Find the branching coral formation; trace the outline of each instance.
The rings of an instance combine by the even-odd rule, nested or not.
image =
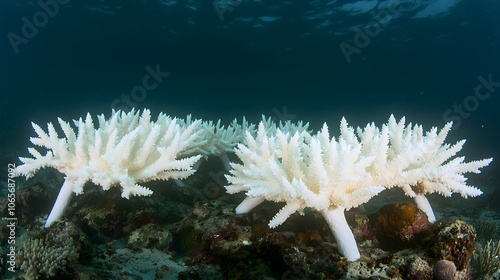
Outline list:
[[[435,222],[434,214],[425,195],[436,192],[446,196],[459,192],[463,197],[476,196],[482,193],[479,189],[467,185],[463,174],[469,172],[479,173],[479,169],[489,164],[492,159],[487,159],[465,163],[463,157],[454,157],[461,149],[465,141],[460,141],[453,145],[445,144],[444,141],[451,127],[451,122],[438,132],[436,127],[424,133],[422,126],[406,124],[404,118],[398,122],[393,116],[380,129],[372,123],[356,130],[348,125],[346,120],[342,118],[339,138],[331,137],[326,123],[318,133],[308,132],[308,124],[287,122],[276,124],[270,119],[263,118],[257,128],[244,119],[240,125],[236,120],[227,128],[218,123],[173,118],[160,114],[155,122],[151,121],[150,112],[146,109],[140,114],[134,110],[130,113],[116,112],[108,119],[101,115],[98,119],[99,127],[95,128],[91,116],[75,121],[76,133],[67,122],[58,119],[65,136],[60,139],[53,125],[49,122],[47,133],[34,123],[33,126],[38,137],[30,139],[33,144],[48,149],[45,156],[33,148],[28,149],[33,158],[20,158],[23,163],[17,169],[17,173],[30,177],[41,167],[54,167],[66,175],[66,180],[45,226],[60,218],[69,202],[72,193],[82,193],[84,182],[91,181],[105,190],[113,186],[121,186],[123,197],[127,198],[131,195],[150,195],[152,191],[136,183],[154,180],[181,179],[193,174],[197,170],[193,166],[199,158],[214,155],[222,156],[229,151],[234,151],[241,161],[230,163],[230,173],[227,177],[229,184],[226,188],[228,193],[246,192],[247,197],[236,209],[236,213],[246,213],[265,200],[287,203],[270,222],[269,227],[276,227],[297,211],[303,214],[304,208],[311,208],[321,213],[329,225],[337,241],[340,253],[350,260],[357,260],[360,256],[356,243],[344,216],[344,210],[359,206],[387,188],[401,187],[405,194],[415,199],[417,206],[426,213],[430,222]]]
[[[65,137],[60,139],[52,123],[48,123],[48,134],[36,124],[32,123],[34,129],[38,136],[30,139],[33,144],[48,149],[47,153],[43,155],[34,148],[28,148],[29,153],[35,158],[19,158],[24,164],[17,167],[17,173],[30,177],[39,169],[43,167],[53,167],[66,175],[65,181],[46,223],[46,227],[60,218],[68,204],[73,193],[82,194],[85,182],[90,181],[106,190],[113,186],[122,186],[122,197],[127,198],[131,195],[150,195],[153,191],[136,183],[157,180],[166,180],[172,178],[183,179],[194,173],[192,166],[202,156],[196,155],[183,158],[179,158],[182,152],[194,145],[200,143],[197,130],[200,125],[201,121],[195,121],[187,126],[182,126],[177,119],[160,114],[155,122],[151,122],[150,110],[144,110],[141,115],[137,112],[133,111],[129,113],[114,112],[108,121],[103,115],[98,117],[99,127],[95,128],[91,117],[88,113],[86,119],[75,121],[76,131],[65,121],[58,119]]]
[[[198,145],[193,145],[187,150],[183,152],[183,155],[202,155],[204,159],[214,155],[220,157],[226,169],[230,170],[229,161],[226,153],[233,151],[236,145],[242,141],[245,131],[254,129],[254,125],[249,123],[244,117],[241,124],[235,119],[227,128],[221,125],[221,121],[219,120],[215,123],[212,121],[202,121],[199,131],[199,137],[204,142]],[[188,116],[183,124],[187,126],[193,123],[191,116]]]
[[[78,258],[77,246],[69,234],[69,230],[65,228],[56,234],[50,233],[40,238],[32,238],[27,240],[19,250],[17,259],[18,264],[25,273],[26,279],[50,278],[55,277],[59,273],[66,270],[71,263],[75,262]]]
[[[463,173],[470,172],[479,173],[479,169],[489,164],[492,159],[487,159],[465,163],[462,156],[450,160],[462,147],[465,141],[460,141],[454,145],[444,144],[444,140],[451,127],[451,123],[447,124],[438,134],[436,127],[424,134],[421,126],[406,125],[403,118],[398,123],[392,115],[388,122],[379,129],[373,123],[367,125],[364,129],[358,128],[356,135],[354,128],[348,126],[346,120],[342,119],[340,127],[341,135],[336,139],[330,136],[326,123],[320,132],[312,134],[304,130],[292,132],[282,129],[277,129],[276,133],[268,132],[262,122],[259,126],[257,136],[247,131],[246,144],[238,145],[236,152],[242,163],[233,163],[228,180],[230,185],[226,187],[228,193],[246,192],[247,198],[235,209],[239,213],[246,213],[265,200],[287,203],[270,222],[269,227],[275,227],[281,224],[292,214],[298,211],[302,213],[305,208],[310,208],[320,212],[328,223],[337,241],[341,253],[349,260],[357,260],[360,256],[354,237],[345,220],[344,211],[366,202],[386,188],[401,187],[407,195],[414,198],[418,207],[426,213],[430,222],[435,222],[434,214],[425,195],[436,192],[449,197],[453,192],[459,193],[464,197],[480,195],[482,191],[467,185]]]

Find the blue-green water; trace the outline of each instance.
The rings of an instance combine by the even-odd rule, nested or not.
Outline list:
[[[495,161],[483,171],[493,174],[499,152],[497,141],[500,129],[497,112],[500,101],[500,16],[499,1],[480,0],[392,1],[217,1],[46,1],[1,1],[0,13],[0,91],[2,95],[0,115],[2,153],[26,156],[30,137],[34,136],[30,121],[43,125],[60,117],[67,120],[83,117],[86,112],[109,115],[112,109],[146,108],[181,117],[190,114],[203,119],[221,119],[225,122],[245,116],[256,123],[262,114],[277,118],[309,121],[314,129],[324,122],[336,128],[342,115],[355,127],[373,121],[380,125],[393,113],[398,117],[406,116],[408,121],[423,124],[426,130],[432,126],[442,127],[446,121],[454,120],[456,129],[449,137],[450,141],[464,138],[469,139],[463,151],[471,160],[494,156]]]
[[[8,205],[2,227],[10,232],[0,236],[5,261],[0,270],[23,271],[30,277],[29,262],[16,263],[31,248],[28,239],[49,240],[54,233],[78,246],[78,266],[71,265],[70,274],[88,277],[115,278],[119,275],[138,278],[146,271],[160,279],[211,279],[211,274],[226,279],[259,279],[272,276],[278,279],[335,278],[343,273],[345,263],[335,256],[334,239],[323,220],[306,211],[306,216],[293,215],[284,225],[270,231],[266,224],[281,206],[277,203],[264,203],[249,215],[229,215],[243,199],[243,194],[225,194],[227,172],[216,157],[201,164],[199,170],[178,189],[174,182],[146,185],[155,192],[152,197],[122,199],[116,187],[103,196],[91,187],[74,200],[62,217],[69,223],[50,229],[40,229],[63,180],[62,174],[50,170],[36,174],[32,181],[14,177],[13,166],[21,163],[18,157],[29,156],[30,138],[36,136],[30,122],[36,122],[46,130],[46,123],[85,117],[86,113],[110,115],[112,110],[151,109],[154,116],[160,112],[183,118],[189,114],[204,120],[222,120],[223,125],[243,117],[256,124],[263,114],[276,120],[310,121],[310,128],[317,129],[327,121],[331,135],[338,135],[339,120],[344,116],[352,127],[374,122],[380,127],[392,114],[409,122],[422,124],[425,132],[454,121],[454,128],[445,141],[451,144],[460,139],[468,140],[459,156],[466,155],[466,162],[493,157],[493,162],[478,175],[467,174],[467,183],[484,191],[481,197],[464,200],[455,195],[450,199],[435,194],[430,200],[438,219],[461,218],[478,228],[488,218],[496,225],[500,217],[498,198],[499,147],[500,125],[497,111],[500,103],[500,2],[496,0],[319,0],[305,1],[221,0],[193,1],[161,0],[149,1],[70,0],[6,1],[0,1],[0,131],[0,201]],[[400,193],[385,191],[362,211],[348,213],[357,220],[354,226],[362,254],[369,262],[362,260],[359,267],[380,270],[385,265],[390,265],[387,275],[406,277],[411,271],[403,251],[386,255],[363,222],[376,220],[367,215],[378,211],[382,205],[409,200]],[[438,241],[413,248],[411,260],[424,255],[430,270],[442,239]],[[160,246],[137,242],[139,248],[157,248],[161,251],[137,250],[129,241],[142,236],[144,242],[158,232],[165,243]],[[186,264],[184,273],[171,269]],[[158,252],[163,261],[150,261]],[[46,244],[46,248],[59,248],[60,244]],[[121,250],[128,241],[128,256]],[[177,262],[165,265],[171,255]],[[38,266],[35,274],[46,274]],[[463,273],[473,273],[469,266]],[[474,236],[468,242],[473,246]]]

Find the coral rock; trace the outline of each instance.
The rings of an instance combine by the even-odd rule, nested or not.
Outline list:
[[[167,229],[155,224],[148,224],[130,233],[128,240],[128,244],[134,247],[155,248],[161,250],[168,249],[172,241],[172,235]]]
[[[434,265],[433,269],[433,273],[434,279],[439,280],[451,280],[455,279],[456,268],[455,264],[451,261],[445,260],[440,260]]]
[[[476,245],[475,244],[476,233],[473,226],[461,220],[456,220],[450,223],[441,222],[438,226],[439,226],[433,242],[434,244],[432,251],[435,255],[437,259],[445,259],[453,262],[459,271],[466,269],[468,269],[471,257],[472,257]]]
[[[387,205],[380,209],[373,221],[374,227],[377,233],[377,237],[383,247],[391,249],[400,249],[413,247],[417,245],[419,241],[429,233],[430,224],[425,213],[420,210],[413,203],[401,203],[397,204]]]

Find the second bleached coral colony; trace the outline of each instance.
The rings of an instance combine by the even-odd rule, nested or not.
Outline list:
[[[284,206],[269,223],[271,229],[280,225],[291,215],[309,208],[320,212],[329,226],[337,242],[339,252],[351,262],[359,259],[360,255],[356,242],[344,216],[344,211],[357,207],[389,188],[401,188],[427,216],[430,222],[437,220],[425,195],[437,193],[447,196],[457,192],[464,198],[481,195],[481,190],[467,184],[466,172],[479,173],[482,167],[489,165],[491,158],[468,162],[457,156],[466,140],[459,141],[452,145],[444,142],[452,124],[448,123],[439,131],[435,126],[425,133],[421,125],[405,124],[404,117],[398,121],[391,115],[387,123],[379,128],[372,123],[356,130],[342,118],[339,137],[331,137],[327,123],[316,133],[308,131],[308,124],[287,122],[278,124],[265,117],[257,126],[244,120],[240,123],[236,120],[226,127],[217,122],[168,117],[162,113],[153,122],[149,110],[127,112],[113,111],[111,117],[98,116],[97,127],[89,114],[83,119],[73,121],[74,126],[58,118],[64,136],[60,137],[53,124],[49,123],[45,132],[38,124],[31,123],[37,136],[30,139],[33,144],[45,150],[45,154],[32,147],[28,149],[32,157],[20,157],[22,164],[16,168],[17,174],[30,177],[42,167],[53,167],[65,175],[65,180],[46,223],[46,228],[62,217],[74,193],[81,194],[85,183],[89,181],[105,190],[119,186],[125,199],[132,195],[149,196],[153,191],[139,184],[153,180],[184,179],[196,172],[196,164],[202,158],[212,155],[220,156],[228,170],[226,191],[231,194],[245,191],[246,197],[236,208],[236,213],[247,213],[264,201],[285,202]],[[226,152],[235,152],[240,161],[229,163]]]

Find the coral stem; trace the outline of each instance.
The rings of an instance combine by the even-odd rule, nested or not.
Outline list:
[[[235,210],[237,214],[247,213],[259,204],[261,203],[266,199],[262,197],[246,197],[236,208]]]
[[[70,201],[73,193],[73,184],[69,181],[71,180],[66,180],[61,188],[55,203],[48,217],[46,222],[45,227],[50,227],[51,224],[57,220],[60,219],[69,204]]]
[[[231,170],[231,167],[229,158],[227,154],[228,153],[224,153],[220,155],[219,156],[219,157],[226,171],[227,169],[227,171]]]
[[[332,232],[337,242],[339,252],[350,261],[355,261],[360,258],[360,254],[353,234],[345,218],[344,211],[344,207],[334,207],[336,208],[321,211],[323,216],[329,225]]]
[[[427,198],[422,194],[417,194],[414,199],[416,204],[418,208],[424,212],[427,216],[430,223],[434,223],[436,220],[433,210]]]

